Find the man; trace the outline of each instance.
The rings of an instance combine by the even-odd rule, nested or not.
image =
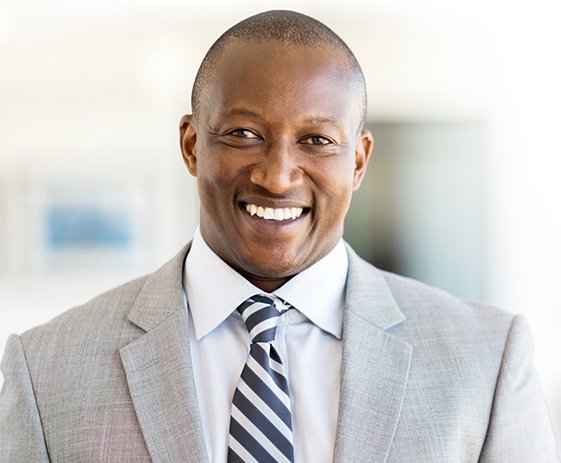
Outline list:
[[[212,47],[199,69],[192,96],[192,113],[180,121],[181,148],[187,168],[197,179],[201,204],[200,225],[192,242],[160,270],[102,295],[42,326],[9,340],[3,364],[5,383],[0,400],[0,454],[9,462],[55,461],[60,462],[236,462],[240,461],[353,462],[557,462],[553,433],[539,384],[530,361],[530,339],[525,321],[494,308],[465,302],[414,281],[380,271],[361,260],[342,240],[343,222],[353,192],[360,186],[372,149],[373,137],[363,127],[366,104],[364,77],[352,53],[331,30],[311,18],[293,12],[275,11],[253,16],[231,28]]]

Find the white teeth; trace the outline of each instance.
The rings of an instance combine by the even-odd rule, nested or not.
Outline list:
[[[245,208],[247,212],[251,215],[256,215],[261,218],[268,220],[273,220],[280,221],[292,219],[296,219],[301,216],[303,212],[303,208],[299,207],[285,208],[274,208],[258,206],[254,204],[246,204]]]
[[[284,213],[283,209],[274,209],[274,219],[279,221],[284,220]]]

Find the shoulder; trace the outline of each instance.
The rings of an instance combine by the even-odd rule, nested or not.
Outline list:
[[[480,302],[461,299],[441,289],[433,287],[418,281],[388,272],[380,271],[393,297],[409,322],[420,322],[432,319],[436,325],[453,323],[465,330],[472,328],[480,329],[484,326],[492,326],[504,329],[509,327],[513,320],[512,314],[498,307]]]
[[[97,343],[102,339],[134,329],[127,320],[127,316],[130,310],[146,282],[149,276],[143,276],[103,293],[83,304],[70,309],[46,323],[21,334],[21,341],[26,351],[31,352],[39,351],[46,352],[63,350],[67,351],[79,344],[91,344],[95,339]]]
[[[488,304],[461,299],[441,289],[434,287],[413,279],[378,269],[358,256],[351,247],[347,246],[349,258],[349,269],[348,286],[355,296],[360,293],[360,301],[366,301],[375,297],[382,297],[401,311],[406,321],[410,323],[426,323],[432,320],[435,325],[460,324],[465,329],[480,327],[484,325],[491,325],[504,328],[510,326],[513,320],[513,315],[504,310]]]
[[[386,331],[411,344],[429,350],[432,354],[439,349],[443,351],[458,349],[465,353],[469,351],[469,346],[474,346],[473,355],[487,354],[500,355],[504,348],[514,321],[519,318],[504,310],[491,305],[459,298],[445,291],[412,279],[377,269],[349,250],[349,269],[348,298],[357,304],[361,304],[363,313],[371,312],[378,313],[370,318],[377,320],[383,317],[379,314],[390,311],[399,312],[401,316],[392,318],[400,322],[392,324]]]
[[[177,308],[182,286],[181,280],[184,258],[189,249],[189,244],[155,272],[135,279],[101,294],[82,305],[72,308],[45,324],[32,329],[21,335],[23,346],[35,346],[40,349],[42,344],[49,346],[56,344],[59,348],[64,343],[78,342],[99,345],[115,340],[121,343],[134,337],[143,329],[130,321],[134,321],[164,318],[166,314]],[[139,317],[139,313],[145,317]]]
[[[482,459],[504,456],[504,449],[516,449],[517,461],[533,461],[529,454],[553,455],[555,446],[540,385],[532,365],[533,344],[527,322],[523,317],[490,305],[461,299],[441,290],[412,279],[379,270],[362,260],[350,249],[347,300],[356,306],[348,309],[360,313],[361,323],[372,319],[394,342],[396,338],[410,349],[411,355],[407,373],[407,384],[396,439],[406,439],[412,435],[417,436],[416,443],[425,442],[427,454],[434,455],[442,445],[442,453],[452,450],[457,454],[473,454],[476,459],[484,445]],[[388,311],[400,314],[390,317],[393,323],[383,326],[377,321],[389,319],[379,315]],[[377,359],[387,355],[384,351],[378,351]],[[395,448],[396,456],[407,447]],[[422,455],[423,448],[417,446],[418,455]],[[457,435],[464,436],[459,442]]]
[[[444,394],[451,389],[461,390],[466,387],[481,391],[492,391],[505,358],[513,355],[516,359],[531,356],[532,348],[531,336],[525,319],[488,304],[460,299],[444,291],[414,280],[386,272],[381,272],[384,280],[404,317],[403,322],[391,328],[388,332],[411,345],[414,353],[411,368],[413,385],[417,383]]]

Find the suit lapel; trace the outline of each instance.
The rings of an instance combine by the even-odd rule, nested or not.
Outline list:
[[[412,346],[386,332],[392,327],[402,322],[404,318],[387,285],[381,272],[362,261],[349,247],[349,271],[343,329],[343,354],[340,405],[334,458],[335,462],[384,462],[387,458],[400,415],[407,382],[412,351]]]
[[[148,278],[128,316],[129,320],[147,332],[120,350],[121,357],[125,370],[130,393],[147,446],[154,462],[177,461],[197,463],[208,460],[192,371],[189,342],[187,313],[185,309],[181,284],[184,259],[189,247],[180,252],[174,259]]]

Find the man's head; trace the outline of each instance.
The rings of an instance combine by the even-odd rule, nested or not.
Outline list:
[[[294,12],[272,11],[246,19],[229,30],[210,49],[197,75],[192,95],[193,115],[184,116],[181,121],[181,147],[188,170],[197,177],[201,206],[200,224],[203,238],[221,258],[257,286],[266,291],[273,290],[326,255],[342,236],[344,219],[353,193],[359,186],[366,168],[373,142],[369,132],[363,130],[366,96],[363,76],[358,63],[346,45],[327,27],[311,18]]]
[[[236,24],[221,35],[211,47],[202,61],[195,79],[191,96],[191,103],[193,116],[197,116],[200,110],[202,91],[206,84],[213,79],[216,62],[228,44],[236,40],[258,43],[274,41],[282,43],[290,47],[308,47],[340,52],[346,57],[350,73],[355,82],[357,94],[361,102],[361,120],[363,125],[366,115],[366,105],[367,101],[365,80],[360,66],[354,55],[343,40],[324,24],[311,17],[293,11],[281,10],[274,10],[252,16]]]

